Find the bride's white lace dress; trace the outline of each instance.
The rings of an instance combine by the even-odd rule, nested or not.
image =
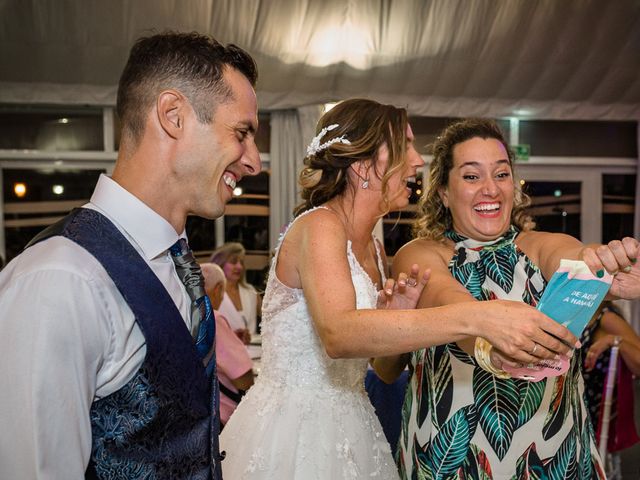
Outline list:
[[[262,368],[255,384],[248,392],[221,433],[221,449],[227,452],[221,466],[225,480],[255,479],[302,480],[320,479],[327,480],[372,478],[377,479],[397,479],[398,475],[387,441],[364,388],[364,378],[367,367],[367,359],[332,359],[327,356],[314,327],[302,289],[288,288],[278,280],[274,271],[278,256],[277,250],[271,267],[263,305],[262,324],[263,353],[261,362]],[[369,276],[357,262],[349,242],[346,247],[357,300],[357,308],[375,308],[377,291]],[[382,273],[380,256],[378,252],[378,264]]]

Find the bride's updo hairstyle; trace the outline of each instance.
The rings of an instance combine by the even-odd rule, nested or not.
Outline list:
[[[307,210],[320,205],[337,196],[344,194],[347,188],[361,188],[362,178],[354,186],[349,180],[348,169],[355,161],[370,160],[372,164],[368,175],[376,175],[382,182],[382,210],[388,213],[389,203],[387,187],[389,178],[397,171],[404,168],[407,145],[406,133],[408,123],[407,110],[365,99],[350,99],[339,103],[321,117],[316,128],[317,135],[309,147],[304,161],[305,167],[300,175],[299,182],[302,188],[301,195],[304,201],[294,211],[295,216]],[[382,172],[377,168],[378,150],[383,144],[387,145],[389,156],[386,171]]]
[[[452,228],[452,219],[450,211],[445,207],[439,194],[439,189],[447,186],[450,172],[453,167],[453,151],[455,146],[476,137],[487,139],[491,138],[500,142],[507,152],[509,165],[513,173],[514,161],[515,157],[498,125],[493,120],[472,118],[456,122],[448,126],[430,147],[433,157],[430,167],[428,185],[418,203],[417,218],[413,228],[415,237],[442,241],[444,232]],[[511,214],[511,223],[523,231],[534,229],[535,224],[531,217],[525,213],[525,209],[530,203],[530,198],[520,189],[520,185],[514,181],[514,201]]]

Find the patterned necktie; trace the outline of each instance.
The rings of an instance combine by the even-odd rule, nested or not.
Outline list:
[[[209,365],[211,358],[206,357],[214,353],[213,346],[215,335],[215,321],[210,301],[204,290],[204,281],[201,269],[196,261],[192,251],[189,247],[186,240],[181,238],[170,248],[170,253],[175,265],[177,274],[184,285],[192,302],[191,309],[191,334],[195,340],[196,348],[201,358],[205,361],[205,365]]]

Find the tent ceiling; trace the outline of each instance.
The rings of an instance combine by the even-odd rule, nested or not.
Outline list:
[[[262,109],[286,108],[356,96],[366,96],[409,107],[411,113],[435,116],[482,115],[500,117],[517,115],[539,118],[640,119],[640,0],[300,0],[0,0],[0,102],[19,102],[114,104],[118,77],[132,42],[142,34],[169,29],[210,33],[220,41],[237,43],[256,56],[260,70],[258,93]]]

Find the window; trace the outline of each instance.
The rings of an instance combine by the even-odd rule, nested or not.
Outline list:
[[[389,257],[394,256],[398,249],[408,242],[413,238],[412,231],[413,224],[415,220],[418,200],[423,190],[423,174],[419,173],[416,177],[416,182],[411,187],[412,192],[409,205],[399,212],[391,212],[383,218],[384,244],[386,253]]]
[[[269,171],[263,171],[256,176],[246,176],[238,184],[236,188],[242,192],[227,205],[223,219],[224,229],[224,242],[236,241],[244,246],[246,251],[245,266],[247,270],[247,280],[259,289],[264,285],[269,256]]]
[[[59,220],[73,208],[81,206],[88,202],[100,174],[106,171],[101,169],[87,170],[76,169],[60,170],[50,169],[3,169],[5,247],[7,262],[15,257],[34,236],[47,226]]]
[[[98,108],[29,107],[0,106],[0,149],[22,149],[46,151],[96,151],[104,149],[102,115],[102,109]]]
[[[574,121],[527,121],[521,120],[519,124],[519,143],[531,145],[531,156],[564,156],[587,157],[637,157],[636,122]]]
[[[636,188],[636,175],[624,174],[604,174],[602,177],[602,198],[603,204],[602,241],[605,243],[612,240],[634,235],[634,220]]]
[[[461,119],[457,118],[431,117],[410,117],[409,122],[412,128],[415,138],[415,142],[416,150],[423,155],[431,153],[429,147],[435,141],[437,136],[449,125]],[[509,139],[510,129],[510,121],[501,119],[496,121],[503,132],[506,139]]]
[[[523,191],[531,197],[532,203],[527,212],[536,221],[536,230],[543,231],[564,233],[579,239],[581,238],[581,182],[573,181],[556,182],[552,181],[528,181],[523,186]]]

